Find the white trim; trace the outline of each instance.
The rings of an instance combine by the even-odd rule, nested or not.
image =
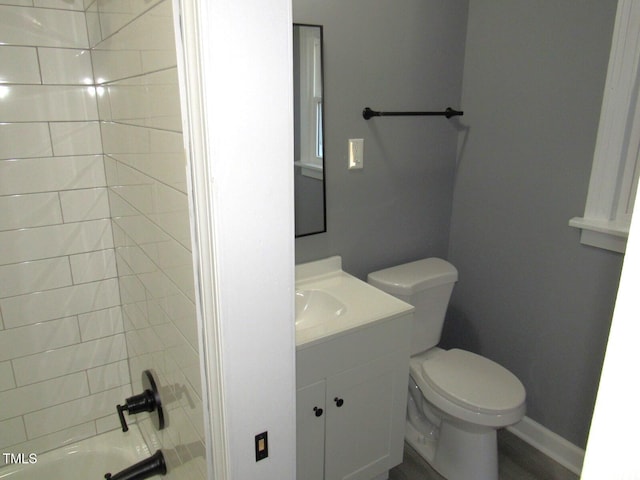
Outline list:
[[[584,459],[585,451],[530,418],[525,416],[523,420],[514,425],[506,428],[512,433],[574,473],[580,475]]]
[[[584,230],[580,242],[603,248],[624,252],[624,243],[618,238],[608,239],[609,235],[627,237],[631,213],[628,209],[633,203],[635,179],[628,176],[638,175],[638,135],[634,134],[637,124],[640,107],[638,96],[638,74],[640,63],[640,3],[636,0],[619,0],[615,24],[606,82],[584,217],[572,219],[570,225]],[[604,231],[599,227],[609,222],[614,233]],[[624,224],[625,229],[619,229],[620,224]]]
[[[570,226],[582,229],[580,242],[584,244],[621,253],[625,252],[629,227],[625,224],[621,224],[614,222],[597,220],[578,217],[574,217],[569,222]]]
[[[192,252],[196,290],[196,304],[200,353],[200,365],[208,480],[232,478],[229,468],[228,439],[224,402],[224,393],[218,297],[218,284],[216,277],[214,214],[211,200],[213,195],[210,182],[206,114],[205,110],[206,86],[203,82],[204,74],[202,52],[207,43],[206,28],[202,28],[201,22],[206,3],[195,0],[174,0],[174,16],[176,23],[176,34],[178,62],[185,148],[187,152],[187,175],[191,220]]]

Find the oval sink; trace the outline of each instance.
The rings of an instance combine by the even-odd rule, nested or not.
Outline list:
[[[333,296],[321,290],[310,289],[308,290],[297,290],[296,295],[295,310],[296,308],[295,321],[296,326],[303,328],[316,325],[330,319],[343,315],[346,311],[346,306]]]

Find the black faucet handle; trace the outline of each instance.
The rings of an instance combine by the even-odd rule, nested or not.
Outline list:
[[[128,432],[128,427],[124,415],[125,409],[130,416],[141,412],[156,412],[153,423],[159,431],[165,427],[165,422],[164,413],[162,408],[162,404],[157,386],[152,374],[149,370],[142,371],[142,382],[145,389],[143,393],[129,397],[125,400],[124,405],[117,405],[117,412],[123,432]]]
[[[128,430],[129,429],[124,416],[124,410],[128,410],[128,408],[126,404],[124,406],[120,405],[117,405],[117,411],[123,432],[127,432]]]

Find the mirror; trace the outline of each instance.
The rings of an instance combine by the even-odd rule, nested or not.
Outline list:
[[[322,26],[316,25],[294,24],[293,31],[294,107],[294,178],[295,200],[295,236],[299,237],[326,232],[324,171],[324,133],[322,41],[323,35]]]

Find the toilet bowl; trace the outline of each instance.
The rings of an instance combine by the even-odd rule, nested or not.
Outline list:
[[[453,286],[457,279],[457,270],[448,262],[433,257],[371,273],[368,277],[369,283],[415,306],[413,342],[411,356],[405,439],[434,469],[449,480],[498,480],[497,429],[517,423],[525,414],[525,389],[516,376],[495,362],[474,353],[458,349],[446,350],[436,347],[440,339],[444,317]]]

